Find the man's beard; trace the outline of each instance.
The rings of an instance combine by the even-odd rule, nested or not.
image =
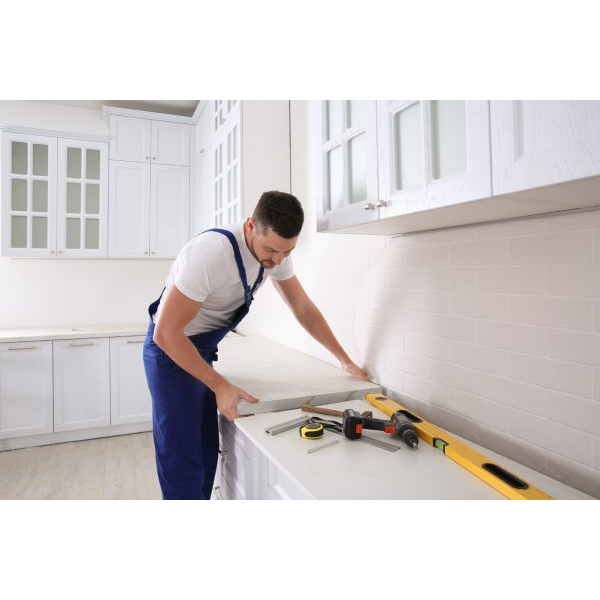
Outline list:
[[[262,267],[266,269],[270,269],[274,267],[275,265],[276,264],[269,260],[261,260],[256,254],[254,250],[253,245],[254,235],[253,235],[250,241],[250,249],[251,253],[256,260],[260,263]]]

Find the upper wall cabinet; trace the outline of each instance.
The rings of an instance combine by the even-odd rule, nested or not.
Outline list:
[[[600,207],[600,101],[377,101],[377,127],[378,199],[373,201],[370,196],[363,205],[364,212],[349,209],[351,198],[346,191],[356,169],[349,151],[344,152],[343,136],[338,160],[333,152],[337,146],[329,141],[329,129],[335,120],[337,102],[319,102],[314,121],[319,130],[317,151],[320,161],[318,188],[319,229],[351,233],[392,235],[577,209]],[[347,112],[353,101],[344,101],[342,105]],[[341,121],[348,128],[348,118],[342,114]]]
[[[2,255],[14,257],[67,257],[88,258],[107,257],[107,215],[108,143],[59,138],[7,132],[2,132]]]
[[[489,124],[488,103],[479,101],[432,101],[406,100],[384,101],[346,101],[318,102],[316,121],[318,130],[321,181],[318,229],[322,231],[359,226],[366,232],[381,233],[380,220],[445,206],[461,201],[469,201],[491,195]]]
[[[493,176],[493,195],[505,194],[595,176],[600,173],[600,101],[491,101],[491,129]]]
[[[378,102],[379,142],[379,170],[380,192],[382,202],[379,217],[384,218],[450,205],[458,201],[470,201],[491,195],[489,119],[488,102],[456,100],[442,101],[424,101],[397,100]]]
[[[350,225],[372,221],[379,217],[379,206],[377,150],[377,132],[376,103],[372,101],[358,101],[338,100],[319,103],[317,120],[320,126],[320,165],[322,176],[322,204],[318,224],[319,230],[335,229]]]
[[[124,116],[111,115],[110,120],[111,144],[110,156],[111,160],[147,162],[172,165],[189,166],[190,126],[186,124]]]
[[[108,144],[101,142],[83,142],[79,140],[58,139],[58,205],[57,228],[57,254],[74,257],[106,257],[107,253],[108,189]]]

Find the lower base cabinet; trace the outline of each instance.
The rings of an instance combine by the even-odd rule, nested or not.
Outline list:
[[[220,451],[213,493],[213,498],[228,500],[279,500],[312,499],[311,495],[294,479],[283,469],[277,465],[236,428],[235,424],[219,415],[220,441]]]
[[[52,341],[38,341],[34,342],[0,343],[0,439],[50,433],[53,429],[53,390]]]
[[[61,431],[90,428],[110,425],[110,381],[109,338],[92,338],[87,339],[57,340],[53,342],[54,346],[54,431]]]
[[[143,335],[44,340],[0,343],[0,451],[19,448],[151,430],[151,401],[143,366]]]

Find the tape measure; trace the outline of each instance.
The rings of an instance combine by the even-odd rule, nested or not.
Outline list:
[[[298,429],[302,438],[309,439],[316,439],[321,438],[324,434],[324,428],[322,424],[316,423],[308,423]]]

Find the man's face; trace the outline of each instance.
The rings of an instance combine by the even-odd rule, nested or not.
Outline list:
[[[270,228],[259,233],[251,217],[248,221],[248,225],[250,233],[250,250],[254,256],[265,269],[271,269],[282,262],[291,252],[295,248],[298,237],[289,239],[281,237]]]

